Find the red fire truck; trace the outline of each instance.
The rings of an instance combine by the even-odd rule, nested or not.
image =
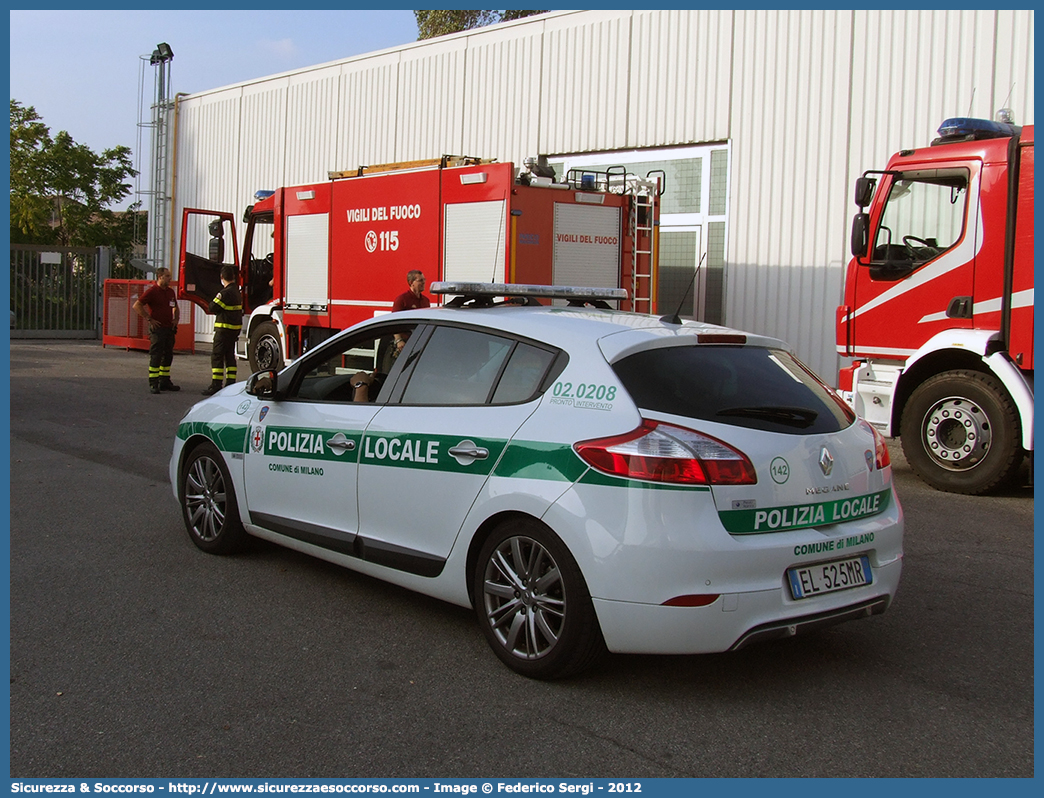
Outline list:
[[[205,307],[221,287],[219,273],[223,262],[234,263],[240,273],[246,313],[238,354],[248,359],[253,370],[277,368],[345,327],[390,310],[395,297],[407,290],[406,272],[420,268],[429,280],[555,284],[628,288],[630,298],[623,307],[644,312],[656,312],[656,230],[662,181],[657,172],[639,178],[616,166],[604,172],[573,170],[559,183],[552,168],[529,158],[526,168],[469,157],[443,156],[440,160],[361,167],[350,172],[331,172],[327,182],[259,192],[246,211],[242,258],[235,250],[236,234],[233,214],[185,208],[182,223],[179,282],[181,296]]]
[[[839,387],[858,412],[886,436],[900,435],[905,455],[915,473],[939,490],[972,494],[984,493],[1008,480],[1033,448],[1034,128],[960,117],[945,121],[931,147],[897,152],[883,171],[868,171],[856,182],[855,201],[860,210],[854,218],[844,300],[837,313],[837,352],[856,359],[839,373]]]

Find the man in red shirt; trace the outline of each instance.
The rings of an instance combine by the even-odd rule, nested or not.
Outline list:
[[[407,275],[408,290],[395,298],[392,308],[392,312],[430,307],[430,300],[422,292],[425,286],[426,280],[422,270],[410,270]]]
[[[425,286],[426,280],[422,270],[410,270],[407,275],[408,290],[395,298],[392,308],[392,312],[430,307],[430,300],[422,292]],[[396,355],[401,351],[408,336],[407,332],[395,335]]]
[[[158,394],[162,390],[177,391],[181,388],[171,382],[170,375],[177,326],[179,321],[179,312],[175,291],[170,287],[171,271],[163,266],[156,270],[156,281],[135,302],[132,309],[148,323],[150,338],[149,384],[151,393]]]

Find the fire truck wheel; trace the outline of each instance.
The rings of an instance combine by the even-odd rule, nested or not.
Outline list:
[[[277,371],[284,367],[279,331],[275,322],[261,322],[250,334],[248,348],[249,363],[253,372],[272,370]]]
[[[1023,454],[1020,444],[1020,424],[1016,406],[1001,383],[993,375],[969,370],[955,370],[935,375],[916,388],[904,408],[900,428],[903,451],[913,471],[928,484],[942,491],[967,494],[982,494],[1000,485],[1012,477],[1021,463]]]

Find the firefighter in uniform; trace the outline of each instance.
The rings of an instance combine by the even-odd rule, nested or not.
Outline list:
[[[149,381],[151,394],[159,394],[161,390],[177,391],[181,388],[171,382],[170,373],[177,327],[179,320],[179,310],[174,290],[170,287],[171,273],[169,269],[161,267],[156,270],[155,284],[149,287],[135,302],[133,306],[134,311],[147,322],[150,336],[149,363]]]
[[[212,379],[210,386],[203,391],[203,395],[212,395],[225,386],[235,384],[237,373],[235,348],[242,324],[242,294],[236,282],[236,271],[234,266],[227,264],[222,266],[220,275],[223,288],[210,303],[208,311],[216,316],[211,359]]]

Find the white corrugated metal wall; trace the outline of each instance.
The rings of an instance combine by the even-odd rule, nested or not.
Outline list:
[[[849,82],[846,75],[851,56],[852,12],[757,11],[736,13],[731,136],[733,142],[731,232],[726,279],[726,319],[729,325],[786,338],[804,360],[827,379],[835,377],[834,310],[840,301],[846,220],[851,214],[847,156]]]
[[[732,144],[724,320],[730,325],[784,337],[811,366],[831,381],[837,369],[833,338],[834,309],[840,298],[854,178],[867,168],[880,168],[894,150],[927,144],[943,117],[961,115],[990,116],[1003,105],[1014,109],[1018,124],[1034,122],[1033,11],[732,11],[658,10],[557,12],[180,98],[177,111],[173,241],[177,240],[183,206],[241,211],[257,189],[325,180],[328,170],[465,153],[520,163],[525,157],[723,142]]]

